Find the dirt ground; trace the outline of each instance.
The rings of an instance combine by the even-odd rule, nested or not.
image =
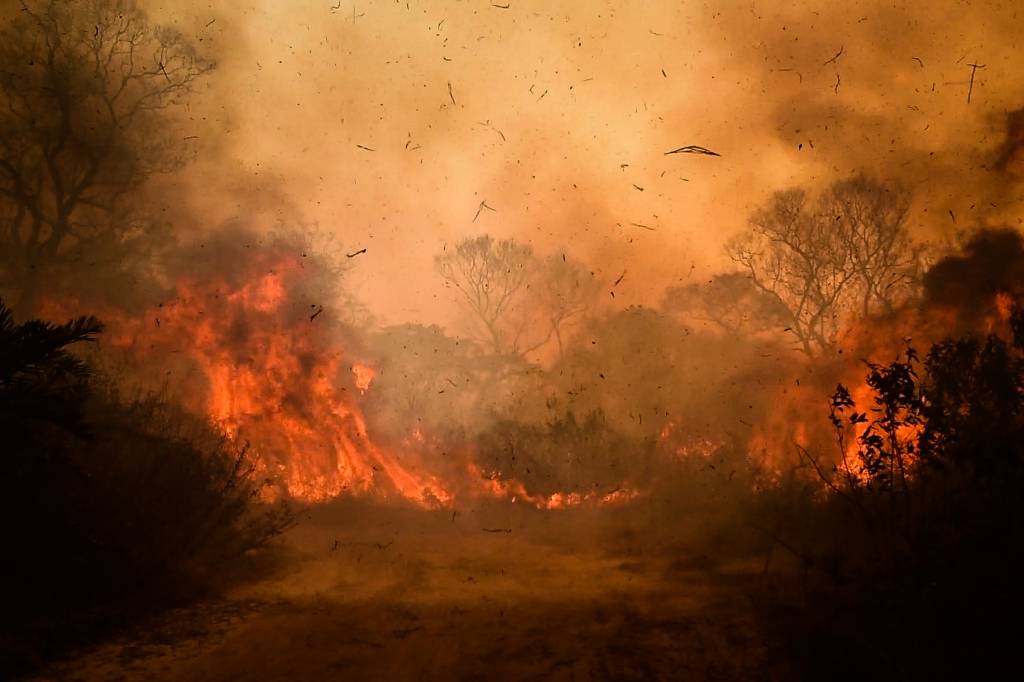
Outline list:
[[[284,567],[273,576],[230,591],[225,597],[168,613],[116,641],[83,652],[50,668],[40,679],[81,680],[669,680],[771,680],[744,588],[761,567],[754,562],[724,561],[700,552],[686,552],[684,537],[644,540],[642,532],[615,518],[616,510],[561,513],[499,508],[460,512],[373,511],[337,504],[303,513],[301,524],[287,535]]]

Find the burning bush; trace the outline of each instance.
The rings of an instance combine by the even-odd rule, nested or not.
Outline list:
[[[130,399],[68,352],[68,344],[93,340],[103,327],[93,318],[80,318],[59,326],[35,320],[16,325],[9,310],[0,303],[0,428],[3,432],[5,473],[0,494],[8,530],[3,586],[4,618],[0,656],[5,666],[29,663],[30,656],[53,654],[36,649],[40,642],[53,649],[74,642],[81,635],[96,636],[106,627],[201,594],[231,577],[243,557],[251,557],[291,523],[287,508],[258,503],[259,483],[254,479],[248,451],[205,422],[147,393]]]
[[[832,398],[832,417],[841,453],[835,468],[822,467],[813,453],[804,453],[831,492],[822,499],[819,489],[794,480],[761,499],[772,511],[760,510],[760,518],[776,518],[779,543],[799,559],[801,570],[789,596],[781,589],[767,614],[777,625],[781,612],[795,615],[787,634],[810,647],[800,652],[811,678],[836,677],[838,671],[853,678],[947,678],[953,670],[961,678],[1007,668],[1008,652],[1000,646],[1022,603],[1018,577],[1024,563],[1019,544],[1024,521],[1020,492],[1024,483],[1024,314],[1018,309],[1009,317],[1006,334],[968,335],[939,341],[921,361],[912,348],[891,363],[868,365],[869,403],[856,403],[841,385]]]

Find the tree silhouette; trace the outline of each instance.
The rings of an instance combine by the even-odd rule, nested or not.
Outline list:
[[[601,285],[600,280],[582,262],[564,255],[551,255],[544,260],[538,274],[538,289],[539,303],[550,326],[550,330],[556,341],[560,358],[564,357],[565,334],[568,328],[580,320],[594,305]]]
[[[454,251],[447,251],[435,257],[436,268],[443,278],[461,293],[476,321],[482,326],[485,337],[495,355],[522,353],[519,346],[525,325],[521,296],[536,268],[536,261],[532,248],[509,239],[496,241],[487,234],[479,237],[466,239],[457,244]]]
[[[119,237],[138,227],[115,213],[129,193],[154,174],[168,172],[181,166],[189,158],[189,146],[171,123],[170,110],[212,66],[197,54],[192,43],[177,31],[149,24],[145,13],[131,0],[91,0],[75,4],[58,0],[23,0],[18,15],[0,33],[0,251],[6,284],[19,292],[18,312],[31,315],[41,284],[47,281],[55,265],[69,261],[91,244],[117,245]]]
[[[488,235],[461,240],[453,251],[446,251],[436,256],[435,264],[442,277],[461,294],[481,332],[482,340],[495,355],[522,359],[556,339],[560,356],[564,350],[564,334],[595,302],[601,281],[581,262],[561,254],[538,259],[531,246],[509,239],[497,241]]]
[[[860,176],[834,184],[812,204],[806,192],[798,188],[775,193],[768,205],[752,213],[747,230],[732,240],[727,247],[730,258],[744,270],[755,287],[776,300],[788,313],[788,331],[792,332],[807,355],[816,355],[832,347],[841,328],[850,315],[887,311],[908,295],[919,278],[918,252],[907,234],[906,219],[910,196],[903,190]]]

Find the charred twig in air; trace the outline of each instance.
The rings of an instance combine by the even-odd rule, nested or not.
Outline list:
[[[339,0],[339,2],[335,5],[329,7],[329,11],[332,13],[336,13],[340,10],[341,6],[341,1]]]
[[[823,64],[823,66],[827,66],[828,64],[837,62],[838,59],[844,54],[845,48],[844,46],[841,46],[840,50],[830,59]]]
[[[492,3],[491,6],[496,8],[505,9],[510,9],[510,4],[501,5]]]
[[[356,147],[362,149],[366,151],[375,152],[375,149],[359,144],[356,144]]]
[[[346,253],[346,257],[348,258],[352,258],[358,256],[367,252],[367,248],[365,247],[352,253]]]
[[[840,86],[841,78],[840,80],[840,75],[838,72],[836,75],[836,81],[834,86],[834,90],[835,94],[838,94],[838,91]]]
[[[624,278],[626,274],[627,270],[624,269],[623,273],[615,280],[613,286],[617,286]]]
[[[637,227],[652,231],[656,231],[656,229],[652,227],[642,224],[634,222],[631,222],[630,224]]]
[[[474,217],[472,222],[476,222],[477,219],[482,211],[485,209],[496,212],[496,209],[486,204],[486,200],[482,200],[478,206],[478,209]]]
[[[321,306],[317,306],[317,308],[315,312],[310,316],[310,323],[324,311],[324,309],[322,305]]]
[[[671,155],[675,154],[688,153],[715,156],[722,156],[719,154],[702,146],[694,145],[688,145],[664,153],[664,155]]]
[[[481,529],[483,532],[494,533],[511,533],[513,529],[509,528],[483,528]]]
[[[492,130],[498,134],[501,138],[504,143],[506,138],[502,131],[493,126],[489,121],[484,121],[477,124],[488,128]]]
[[[795,73],[798,77],[801,84],[803,79],[801,73],[792,68],[782,68],[780,69],[776,69],[776,71],[783,72],[791,72]]]
[[[456,105],[456,101],[454,97],[453,92],[452,86],[450,81],[447,82],[448,93],[450,97],[451,101],[453,105]]]
[[[968,105],[971,101],[971,98],[973,90],[973,86],[977,69],[981,68],[985,68],[985,65],[972,63],[967,65],[972,67],[971,75],[969,85],[969,89],[967,99]]]
[[[912,60],[917,61],[921,67],[922,68],[924,68],[924,65],[922,60],[918,57],[912,57]]]

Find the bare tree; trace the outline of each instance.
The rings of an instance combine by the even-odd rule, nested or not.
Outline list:
[[[522,295],[534,274],[537,264],[532,248],[509,239],[498,241],[487,235],[460,241],[453,251],[446,251],[434,257],[436,268],[443,278],[461,293],[475,319],[481,327],[486,340],[496,355],[521,355],[533,348],[522,349],[520,345],[528,320],[523,309]]]
[[[747,230],[729,243],[728,252],[733,261],[742,267],[755,287],[776,300],[788,313],[787,331],[794,333],[805,353],[815,355],[832,347],[845,319],[854,313],[865,315],[890,309],[911,288],[915,277],[915,250],[905,228],[909,198],[904,191],[861,177],[833,184],[812,207],[804,190],[794,189],[775,193],[768,206],[752,213]]]
[[[581,262],[563,254],[551,256],[544,260],[538,276],[537,288],[540,306],[557,344],[560,360],[564,355],[564,334],[569,327],[580,320],[595,303],[601,284],[599,279]]]
[[[443,278],[460,292],[482,333],[483,340],[495,355],[523,359],[555,339],[561,356],[564,349],[565,333],[594,303],[600,287],[599,279],[580,261],[562,254],[540,259],[534,253],[532,247],[509,239],[498,241],[485,235],[460,241],[453,251],[446,251],[435,258],[436,267]]]
[[[152,25],[133,0],[21,0],[21,11],[0,33],[0,250],[6,275],[20,291],[22,314],[31,312],[40,286],[54,266],[98,239],[114,242],[133,226],[113,215],[126,196],[153,174],[172,171],[188,161],[189,143],[169,124],[170,110],[213,65],[201,59],[188,39],[174,30]]]
[[[848,252],[857,280],[860,314],[866,316],[879,310],[890,312],[898,301],[906,295],[920,277],[918,266],[920,249],[912,243],[905,226],[910,204],[910,194],[903,187],[886,185],[865,176],[858,176],[834,183],[822,196],[819,205],[823,218],[832,220],[843,248]]]

